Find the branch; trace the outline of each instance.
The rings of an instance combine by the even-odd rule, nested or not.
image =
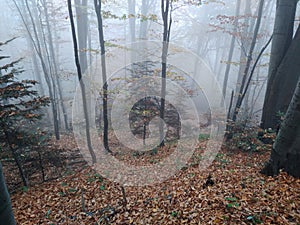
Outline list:
[[[254,73],[256,67],[262,55],[268,46],[270,44],[273,37],[273,35],[271,35],[271,36],[267,43],[266,44],[261,50],[252,68],[250,75],[248,79],[247,84],[245,88],[243,95],[242,93],[241,101],[243,101],[244,98],[246,94],[248,89]]]

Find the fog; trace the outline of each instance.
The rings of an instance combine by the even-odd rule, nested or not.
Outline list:
[[[223,89],[226,66],[228,71],[228,81],[225,94],[225,104],[229,107],[231,90],[238,91],[238,78],[243,73],[253,35],[254,28],[257,20],[258,0],[241,0],[240,9],[236,17],[236,1],[229,0],[219,1],[208,0],[201,3],[195,1],[179,1],[174,3],[172,9],[172,19],[170,39],[171,44],[188,50],[200,57],[211,71],[218,84],[220,90]],[[40,41],[43,57],[47,60],[55,60],[53,67],[57,68],[57,78],[61,84],[61,90],[62,101],[66,108],[68,116],[68,124],[71,124],[72,104],[76,89],[78,85],[76,68],[74,62],[73,46],[67,2],[58,0],[24,0],[12,1],[0,0],[1,11],[0,36],[1,43],[16,36],[18,38],[3,48],[1,54],[8,55],[13,59],[24,58],[21,64],[25,70],[24,77],[40,81],[38,89],[41,95],[49,95],[44,72],[33,42]],[[143,40],[162,42],[163,26],[160,2],[155,0],[122,1],[105,1],[102,7],[104,35],[106,46],[106,57],[114,58],[114,50],[132,42]],[[91,67],[94,63],[100,60],[100,47],[98,38],[97,21],[93,1],[88,1],[87,6],[77,5],[77,11],[73,1],[73,11],[79,44],[83,41],[85,48],[79,50],[81,59],[85,57],[87,69]],[[253,123],[258,123],[262,107],[268,71],[268,67],[270,48],[270,44],[260,58],[256,66],[246,100],[247,108],[251,113],[247,115]],[[252,57],[251,65],[252,67],[259,53],[269,40],[273,29],[276,1],[265,1],[262,18]],[[228,59],[233,36],[234,42],[232,58]],[[50,59],[46,58],[51,56],[50,44],[53,45],[55,55]],[[60,120],[62,120],[62,111],[59,105]],[[52,43],[50,43],[49,34],[51,30]],[[54,116],[49,111],[50,119]],[[88,20],[82,21],[86,15]],[[81,22],[86,25],[79,27]],[[37,36],[33,35],[36,28]],[[31,12],[32,21],[28,13]]]

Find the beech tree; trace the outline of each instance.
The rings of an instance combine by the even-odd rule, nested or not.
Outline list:
[[[104,124],[103,135],[103,139],[104,147],[107,152],[111,152],[109,148],[108,137],[108,124],[109,126],[108,119],[108,90],[107,77],[106,66],[105,49],[105,45],[103,27],[102,12],[101,14],[102,5],[102,1],[100,0],[94,0],[94,5],[97,17],[98,27],[98,34],[101,51],[101,65],[102,71],[103,91],[103,95],[102,99],[103,105],[103,120]]]
[[[169,45],[170,36],[172,21],[172,0],[161,0],[161,11],[163,22],[163,44],[161,60],[162,60],[162,73],[161,71],[162,77],[161,97],[160,110],[160,118],[161,120],[159,128],[160,134],[160,147],[164,146],[163,124],[163,123],[165,111],[165,106],[166,86],[167,62],[167,57]]]
[[[277,175],[281,169],[282,169],[291,175],[296,177],[300,177],[300,122],[300,80],[299,78],[297,86],[290,104],[289,105],[287,112],[283,121],[281,127],[274,143],[269,162],[266,165],[262,172],[267,175]],[[298,71],[293,71],[293,73],[298,73]]]
[[[87,4],[87,0],[75,0],[76,19],[77,23],[77,37],[78,41],[79,57],[82,73],[85,73],[86,70],[88,65],[87,60],[87,47],[88,27],[88,21]]]
[[[237,100],[233,111],[232,120],[234,122],[236,121],[237,117],[243,102],[245,95],[247,91],[247,80],[249,77],[249,73],[251,70],[251,63],[253,59],[253,54],[255,47],[258,34],[262,18],[264,2],[264,0],[260,0],[258,8],[258,15],[254,31],[249,50],[247,57],[246,63],[242,78],[241,86],[238,93],[237,94]]]
[[[291,72],[300,70],[300,49],[299,32],[298,30],[293,38],[293,34],[295,15],[298,0],[278,0],[277,4],[275,20],[271,53],[268,76],[267,90],[266,91],[261,123],[261,127],[265,129],[270,128],[276,129],[279,123],[279,114],[285,113],[293,94],[299,77],[299,74]],[[285,71],[290,69],[290,72]]]
[[[236,36],[238,21],[238,17],[240,13],[241,0],[237,0],[236,5],[235,17],[233,26],[233,30],[232,32],[233,34],[231,38],[231,42],[228,57],[227,62],[224,79],[222,92],[223,96],[221,104],[223,105],[226,95],[227,86],[229,75],[231,65],[230,62],[231,62],[233,57],[234,47]]]
[[[43,72],[45,80],[47,85],[49,97],[50,97],[53,120],[54,131],[56,139],[59,140],[60,138],[59,115],[57,99],[57,87],[60,87],[60,83],[58,86],[57,74],[55,72],[57,70],[53,69],[58,65],[54,65],[49,59],[51,58],[50,53],[53,54],[51,59],[55,58],[54,54],[53,45],[48,45],[46,35],[45,26],[43,26],[43,22],[41,16],[42,11],[38,12],[36,3],[26,0],[19,2],[12,0],[19,14],[23,24],[27,32],[30,41],[36,54]],[[50,39],[48,40],[50,44],[53,37],[49,34]],[[63,114],[66,116],[66,113]]]
[[[87,101],[86,96],[86,89],[84,81],[82,77],[82,72],[78,54],[78,47],[76,35],[74,19],[73,18],[73,14],[71,0],[67,0],[68,5],[68,9],[70,21],[72,35],[74,54],[76,67],[77,69],[78,80],[79,80],[81,92],[83,107],[85,123],[86,138],[87,142],[87,146],[92,158],[92,163],[96,163],[96,156],[94,151],[92,147],[90,131],[90,125],[89,118]]]

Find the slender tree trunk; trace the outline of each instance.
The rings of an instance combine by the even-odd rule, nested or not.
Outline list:
[[[87,0],[75,0],[75,6],[77,22],[77,34],[79,53],[79,59],[81,67],[82,73],[86,73],[85,72],[87,68],[87,43],[88,27],[88,23],[87,4]]]
[[[105,149],[107,152],[111,152],[110,148],[109,150],[108,135],[108,90],[107,77],[106,66],[105,49],[105,45],[103,27],[102,14],[101,12],[102,4],[101,0],[94,0],[94,5],[97,16],[99,40],[101,49],[101,61],[102,71],[103,91],[103,99],[102,97],[103,103],[103,119],[104,125],[103,136],[103,140]]]
[[[166,86],[167,61],[167,57],[169,44],[170,36],[172,21],[172,0],[161,0],[161,10],[163,22],[163,46],[161,60],[162,58],[162,81],[161,94],[160,115],[160,122],[159,126],[160,136],[160,147],[164,147],[164,120],[165,106]]]
[[[83,106],[85,121],[86,137],[87,141],[88,149],[91,155],[93,164],[96,163],[96,156],[91,143],[90,129],[89,120],[89,115],[87,105],[86,95],[85,86],[84,82],[82,78],[82,74],[78,55],[78,48],[76,36],[75,27],[73,16],[71,1],[72,0],[68,0],[68,8],[71,26],[74,49],[75,62],[77,70],[78,78],[80,85],[82,96]]]
[[[248,77],[252,60],[253,52],[255,47],[259,29],[261,22],[263,10],[264,0],[260,0],[258,11],[258,17],[257,19],[255,28],[251,44],[247,58],[247,60],[245,70],[244,72],[240,90],[239,89],[238,97],[233,113],[232,121],[235,122],[240,109],[244,98],[246,93],[245,91],[245,87],[247,84],[246,82]]]
[[[37,54],[41,64],[43,72],[45,76],[46,83],[49,91],[49,94],[51,102],[51,106],[53,117],[53,122],[55,135],[57,140],[59,140],[59,128],[57,118],[57,111],[52,90],[52,86],[47,67],[45,63],[44,58],[42,54],[41,45],[36,26],[30,9],[28,5],[28,1],[26,0],[25,1],[25,5],[26,9],[28,12],[29,18],[32,24],[33,30],[33,35],[32,35],[28,24],[25,19],[25,17],[22,12],[15,0],[13,0],[14,5],[15,5],[23,23],[27,31],[29,37]]]
[[[45,17],[47,30],[48,36],[48,41],[50,53],[50,58],[51,56],[54,72],[54,80],[57,85],[57,91],[59,96],[59,100],[63,115],[64,121],[64,125],[66,130],[68,130],[68,117],[66,111],[65,106],[63,102],[63,98],[61,84],[58,75],[58,63],[56,60],[56,53],[55,55],[52,33],[50,25],[48,12],[46,0],[43,0],[43,4]]]
[[[16,7],[24,25],[31,40],[35,50],[39,58],[43,71],[49,92],[49,96],[50,96],[53,119],[54,130],[56,139],[59,140],[60,137],[59,132],[59,128],[58,121],[56,104],[55,99],[52,88],[53,88],[53,84],[51,83],[51,79],[44,59],[42,51],[41,45],[36,26],[30,8],[28,4],[28,0],[25,0],[25,5],[26,9],[28,12],[29,18],[32,24],[33,30],[33,35],[32,35],[28,25],[26,22],[23,14],[15,0],[13,0],[14,3]]]
[[[292,91],[288,93],[284,93],[288,90],[285,90],[282,87],[279,81],[283,79],[278,76],[283,74],[281,73],[276,73],[285,56],[292,42],[293,36],[294,21],[297,4],[298,0],[277,0],[277,6],[276,10],[275,23],[273,33],[273,37],[271,53],[268,76],[267,90],[266,91],[262,117],[261,127],[265,129],[267,128],[271,128],[275,129],[278,125],[278,115],[279,111],[285,112],[287,108],[287,105],[291,98],[291,94],[295,89],[296,81],[293,79],[294,84],[293,84],[287,89]],[[287,102],[283,105],[277,101],[278,97],[282,95],[286,95]]]
[[[143,40],[147,39],[147,32],[148,24],[148,20],[144,20],[140,22],[140,29],[139,38]],[[149,7],[149,0],[142,0],[142,4],[141,11],[142,16],[147,16]]]
[[[239,93],[243,76],[243,71],[244,73],[247,59],[247,53],[249,49],[251,38],[250,40],[250,26],[251,6],[251,0],[247,0],[246,2],[244,14],[245,15],[244,24],[241,37],[242,36],[243,36],[242,43],[240,54],[240,62],[237,81],[236,84],[235,92],[236,94]],[[236,104],[238,96],[237,95],[234,97],[234,101],[233,104]]]
[[[300,122],[299,124],[300,118],[300,78],[297,85],[297,86],[281,127],[277,136],[272,150],[270,159],[263,170],[261,172],[267,175],[276,175],[279,173],[280,169],[284,169],[289,174],[296,177],[300,177]],[[292,71],[293,73],[297,73],[297,71]]]
[[[14,218],[10,197],[6,186],[5,179],[3,175],[2,165],[0,161],[0,218],[1,224],[10,225],[15,225],[16,223],[15,219]]]
[[[128,0],[128,9],[130,10],[128,10],[130,18],[129,19],[130,35],[130,40],[131,42],[135,42],[136,40],[136,22],[135,15],[136,17],[135,9],[136,1],[134,0]]]
[[[233,31],[233,35],[232,33],[230,48],[228,57],[227,62],[224,79],[223,83],[223,87],[222,91],[223,97],[221,101],[221,106],[222,104],[223,106],[226,95],[227,86],[229,75],[231,64],[232,59],[233,57],[234,47],[236,36],[235,37],[237,30],[238,20],[237,16],[238,17],[240,13],[240,10],[241,0],[237,0],[236,5],[235,17]]]

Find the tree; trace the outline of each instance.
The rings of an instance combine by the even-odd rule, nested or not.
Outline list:
[[[103,95],[102,99],[103,103],[103,120],[104,124],[103,135],[103,139],[104,147],[107,152],[111,152],[109,148],[108,137],[108,90],[107,77],[106,66],[105,49],[105,45],[103,27],[102,15],[101,12],[102,4],[101,0],[94,0],[94,5],[97,17],[98,25],[98,33],[101,51],[101,63],[102,73],[103,91]]]
[[[68,9],[71,27],[73,43],[75,62],[77,70],[78,79],[80,84],[81,92],[83,107],[85,123],[86,138],[87,142],[88,149],[91,155],[93,164],[96,163],[96,156],[94,151],[92,147],[90,131],[90,127],[88,109],[86,95],[86,90],[84,81],[82,77],[82,72],[78,54],[78,47],[76,35],[74,19],[73,18],[73,14],[71,0],[68,0]]]
[[[161,60],[162,60],[162,73],[161,71],[162,77],[161,97],[160,112],[160,124],[159,128],[160,134],[160,147],[164,146],[164,134],[163,130],[164,124],[163,119],[164,121],[165,106],[166,86],[167,63],[167,57],[169,44],[170,36],[172,21],[172,0],[161,0],[161,10],[163,22],[163,44]]]
[[[225,100],[227,87],[227,83],[228,81],[231,64],[230,62],[231,62],[233,57],[234,47],[236,36],[235,36],[237,31],[238,19],[239,13],[240,15],[240,10],[241,0],[237,0],[236,6],[235,17],[233,26],[233,34],[231,38],[231,41],[229,53],[228,57],[227,62],[225,73],[225,75],[224,79],[222,92],[223,96],[221,104],[223,105],[224,103],[223,101]]]
[[[297,86],[292,99],[289,105],[287,112],[283,121],[281,127],[277,136],[272,150],[270,160],[261,172],[267,175],[276,175],[279,173],[280,169],[284,169],[289,174],[296,177],[300,177],[300,122],[300,80],[299,78]],[[293,73],[298,73],[298,71],[293,71]]]
[[[10,225],[15,225],[16,223],[16,221],[15,221],[12,208],[9,194],[6,186],[5,179],[3,175],[2,166],[1,161],[0,164],[0,218],[1,224]]]
[[[276,129],[279,122],[278,117],[278,113],[285,113],[294,92],[299,76],[297,73],[288,73],[286,74],[282,72],[287,68],[296,71],[300,69],[299,61],[300,59],[300,53],[299,32],[297,32],[293,39],[293,32],[296,8],[298,0],[278,0],[277,4],[275,22],[273,32],[273,37],[270,61],[269,67],[267,88],[265,98],[261,123],[261,127],[265,129],[270,128]]]
[[[32,8],[28,1],[29,0],[24,0],[23,6],[26,10],[22,10],[15,0],[13,0],[14,4],[15,5],[23,23],[25,27],[30,40],[39,59],[48,89],[49,94],[51,103],[51,107],[53,116],[53,123],[55,135],[56,139],[59,140],[60,136],[59,130],[59,126],[57,100],[56,96],[57,92],[55,83],[55,79],[51,64],[49,60],[50,55],[49,54],[48,47],[46,41],[45,33],[43,29],[41,18],[33,14],[32,9],[37,9],[34,7]]]
[[[239,92],[237,94],[237,100],[234,109],[232,117],[232,121],[235,122],[236,120],[241,107],[247,90],[247,80],[249,77],[249,72],[251,67],[251,63],[253,59],[253,51],[254,51],[261,22],[263,10],[264,2],[264,0],[260,0],[258,8],[258,16],[255,27],[252,40],[251,42],[249,51],[247,55],[247,59],[245,67],[243,74],[241,85]]]
[[[22,150],[27,146],[33,145],[33,140],[30,136],[33,129],[32,124],[31,124],[30,129],[26,129],[26,125],[41,119],[42,115],[39,111],[43,107],[49,105],[49,98],[38,96],[37,91],[31,88],[38,83],[34,80],[24,80],[18,81],[16,76],[24,72],[21,69],[15,68],[21,59],[7,63],[0,67],[0,140],[5,144],[4,147],[8,149],[15,161],[19,170],[20,175],[23,182],[24,186],[28,186],[28,182],[25,175],[21,162],[20,155],[23,154]],[[4,56],[0,56],[0,60],[10,57]],[[0,43],[1,46],[7,43]]]
[[[140,21],[139,38],[143,40],[147,39],[147,35],[148,21],[147,19],[142,20]],[[147,16],[147,15],[149,8],[150,5],[149,0],[142,0],[141,13],[142,16]]]
[[[82,73],[86,73],[85,72],[87,68],[87,53],[86,55],[87,49],[87,45],[88,25],[88,21],[87,4],[87,0],[75,0],[75,4],[77,27],[77,34],[79,53],[79,60],[81,67]]]
[[[57,59],[56,61],[56,53],[55,53],[53,37],[52,33],[52,29],[50,25],[50,22],[48,10],[48,5],[46,1],[42,0],[41,3],[43,7],[44,11],[44,15],[46,24],[47,32],[47,39],[49,51],[48,58],[51,58],[51,62],[50,60],[49,65],[50,69],[52,67],[54,77],[53,82],[54,80],[54,84],[53,86],[57,88],[57,90],[59,97],[60,104],[63,116],[65,129],[67,130],[69,129],[68,124],[68,117],[65,106],[63,102],[63,98],[61,84],[60,80],[58,76],[58,70],[59,64]],[[41,12],[38,14],[40,15],[43,13]],[[46,42],[45,45],[47,46]]]

